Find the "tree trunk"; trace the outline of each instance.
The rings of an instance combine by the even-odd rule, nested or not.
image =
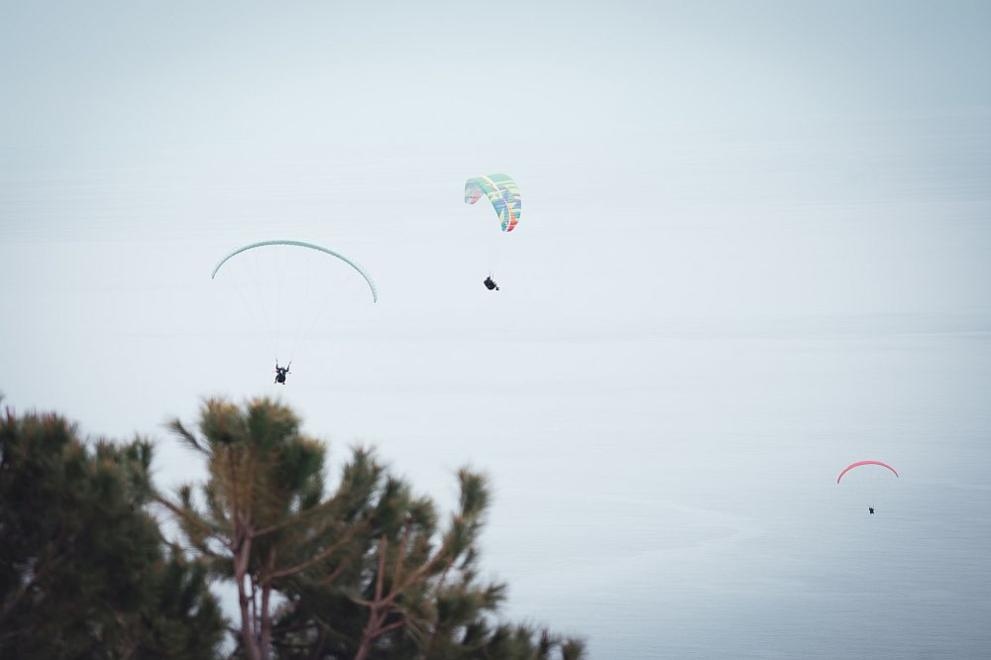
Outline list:
[[[234,559],[235,579],[237,583],[241,616],[241,634],[245,653],[249,660],[261,660],[258,645],[254,635],[252,617],[249,610],[249,603],[253,600],[247,593],[245,586],[245,579],[250,555],[251,543],[250,537],[246,537],[236,549]]]
[[[260,622],[261,626],[260,635],[260,652],[261,660],[267,660],[268,658],[271,640],[271,628],[272,624],[270,610],[271,582],[276,560],[276,552],[274,547],[269,553],[266,564],[265,574],[262,580],[262,593]]]

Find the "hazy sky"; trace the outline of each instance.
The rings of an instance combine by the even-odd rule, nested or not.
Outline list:
[[[86,433],[160,438],[159,473],[164,484],[202,473],[166,436],[161,423],[174,414],[191,419],[202,396],[278,394],[302,412],[309,432],[330,439],[335,461],[355,438],[374,443],[397,469],[443,502],[453,496],[453,469],[467,461],[491,472],[497,489],[488,566],[512,583],[513,613],[592,634],[594,657],[721,655],[746,643],[674,624],[668,631],[618,613],[614,621],[591,615],[636,584],[656,594],[679,575],[717,574],[740,561],[768,580],[781,568],[730,554],[687,565],[711,536],[691,532],[701,516],[732,539],[775,539],[777,501],[750,489],[769,457],[787,455],[796,479],[825,479],[861,452],[884,451],[943,480],[991,460],[981,447],[991,427],[978,393],[988,391],[991,318],[991,4],[984,2],[501,2],[491,6],[461,2],[63,3],[0,1],[0,389],[17,409],[55,408],[80,421]],[[373,273],[382,299],[372,306],[346,272],[329,275],[329,295],[289,292],[286,323],[308,323],[313,305],[323,306],[295,360],[289,387],[270,385],[272,350],[252,311],[208,275],[218,258],[240,244],[274,238],[310,239],[350,255]],[[509,238],[481,232],[492,211],[462,204],[465,178],[502,170],[515,176],[523,193],[523,220]],[[591,553],[603,563],[631,543],[688,548],[652,578],[590,571],[585,556],[557,565],[552,558],[592,536],[611,539]],[[797,637],[790,651],[810,658],[823,640]],[[503,290],[490,295],[479,282],[493,268]],[[786,588],[737,586],[756,600]],[[965,637],[960,654],[980,649],[988,637]],[[637,613],[662,611],[644,591]],[[671,537],[637,535],[658,523]],[[989,534],[988,506],[975,510]],[[967,604],[960,616],[991,613]],[[755,507],[738,504],[745,485]],[[908,614],[892,630],[916,625]]]

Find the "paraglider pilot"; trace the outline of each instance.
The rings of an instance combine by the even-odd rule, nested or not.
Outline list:
[[[280,367],[277,360],[276,362],[275,368],[276,370],[275,383],[281,384],[285,384],[286,380],[286,376],[290,373],[291,360],[286,367]]]
[[[869,513],[870,515],[874,515],[875,514],[875,510],[873,506],[869,506]]]
[[[493,277],[489,276],[483,281],[483,283],[489,291],[493,290],[499,290],[499,287],[492,278]]]

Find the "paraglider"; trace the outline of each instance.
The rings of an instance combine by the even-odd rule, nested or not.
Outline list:
[[[267,240],[242,246],[223,257],[212,270],[211,279],[216,279],[221,271],[228,272],[232,267],[226,264],[232,261],[238,264],[241,255],[248,253],[254,256],[246,260],[247,269],[235,267],[231,277],[236,283],[243,274],[236,271],[245,271],[250,276],[250,286],[244,299],[252,312],[261,307],[263,312],[258,318],[273,334],[280,333],[279,337],[273,337],[270,346],[276,347],[276,339],[283,339],[286,334],[291,338],[281,349],[276,348],[276,355],[287,349],[290,354],[295,352],[296,344],[302,337],[304,328],[312,329],[321,313],[328,306],[320,304],[322,298],[333,291],[336,263],[342,262],[359,274],[370,293],[373,302],[377,302],[378,296],[374,282],[363,268],[342,254],[321,245],[295,240]],[[311,292],[317,297],[309,301],[301,312],[290,315],[285,314],[282,306],[283,294],[295,294],[296,287],[307,294]],[[283,367],[276,359],[275,372],[275,383],[285,385],[292,361]],[[302,262],[309,266],[318,265],[308,278]],[[274,287],[274,295],[261,293],[264,287],[270,290]],[[259,263],[266,263],[265,271],[257,268]],[[298,249],[308,251],[310,256],[298,253]],[[285,250],[288,254],[281,254],[278,250]],[[335,259],[327,259],[322,255],[328,255]]]
[[[500,222],[501,231],[505,233],[512,232],[517,226],[521,217],[522,204],[519,190],[515,181],[506,174],[496,173],[485,176],[470,178],[465,182],[465,203],[474,205],[484,195],[492,205]],[[500,290],[490,275],[483,282],[488,290]]]
[[[899,475],[895,468],[884,462],[876,460],[862,460],[850,464],[843,469],[837,477],[836,482],[839,485],[843,479],[850,471],[867,466],[878,466],[891,472],[897,479]],[[869,516],[875,516],[875,508],[872,503],[868,508]]]

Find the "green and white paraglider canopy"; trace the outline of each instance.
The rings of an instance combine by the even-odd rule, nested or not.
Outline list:
[[[216,266],[211,275],[211,279],[215,279],[221,269],[229,260],[238,255],[248,251],[269,246],[289,246],[315,250],[337,258],[350,266],[364,278],[372,294],[373,302],[377,302],[377,292],[374,282],[364,269],[356,263],[337,252],[325,247],[311,243],[293,240],[271,240],[253,243],[239,248],[224,257]]]

